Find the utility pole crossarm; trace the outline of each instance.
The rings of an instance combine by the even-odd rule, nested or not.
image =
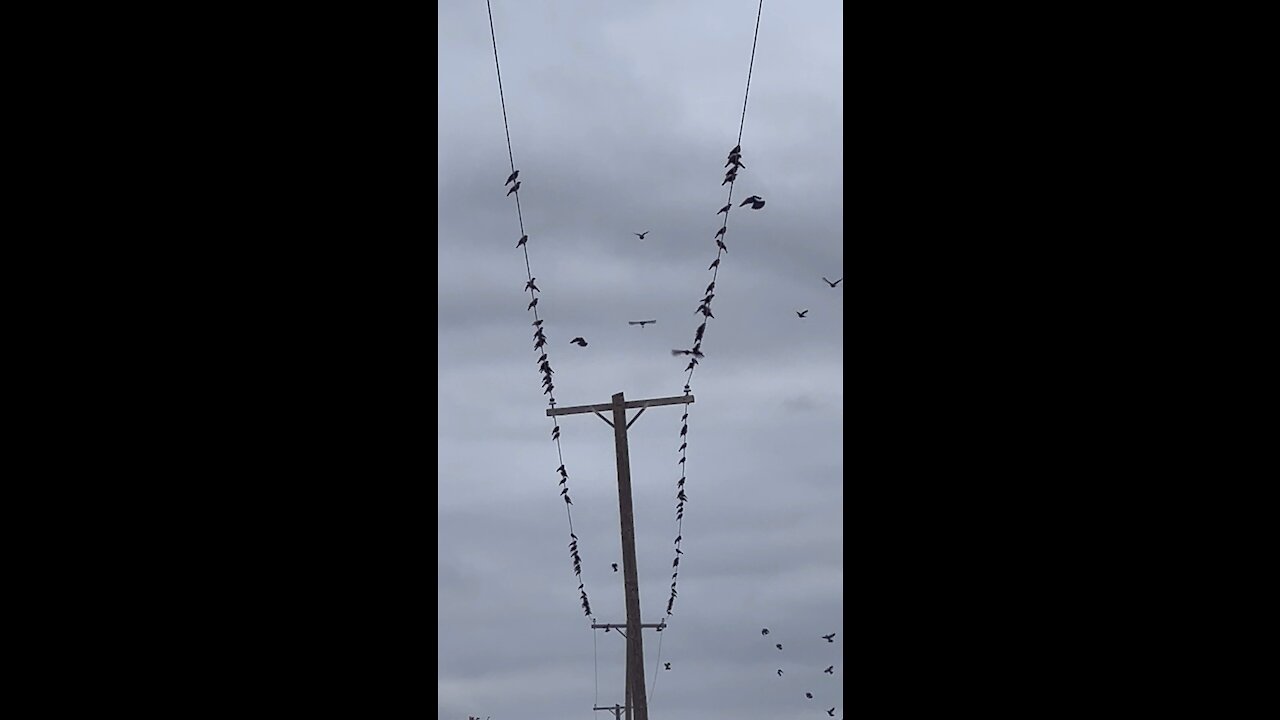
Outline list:
[[[694,402],[694,395],[689,395],[634,401],[628,401],[624,403],[624,409],[632,409],[677,404],[686,404]],[[613,403],[599,404],[546,409],[546,415],[553,416],[592,412],[613,411]]]

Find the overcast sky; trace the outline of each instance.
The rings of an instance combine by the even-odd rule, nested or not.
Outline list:
[[[762,15],[742,142],[742,161],[715,291],[689,406],[686,502],[678,591],[667,631],[644,631],[645,675],[654,720],[815,718],[844,716],[845,650],[843,550],[843,301],[848,281],[833,289],[819,278],[843,278],[843,11],[836,0],[767,0]],[[723,217],[725,156],[737,141],[757,6],[753,0],[622,2],[594,0],[491,1],[528,249],[559,407],[607,402],[620,390],[629,400],[682,395],[688,359],[669,350],[691,347]],[[616,632],[593,631],[581,608],[568,548],[569,530],[533,339],[516,202],[503,185],[510,168],[485,1],[443,0],[439,3],[438,438],[438,719],[554,720],[614,717],[591,707],[623,702],[625,642]],[[558,419],[584,581],[596,622],[625,622],[620,540],[613,430],[593,414]],[[642,615],[646,623],[664,618],[671,580],[682,405],[649,408],[629,432]],[[766,199],[761,211],[737,206],[752,193]]]

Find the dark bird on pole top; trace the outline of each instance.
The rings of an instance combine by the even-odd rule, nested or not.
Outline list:
[[[645,231],[642,233],[632,233],[635,234],[642,242],[645,238],[645,236],[651,231]]]
[[[809,310],[807,309],[806,309],[802,311],[796,311],[797,316],[800,318],[804,318],[806,317]]]
[[[616,563],[611,563],[612,568],[614,572],[618,572],[618,564]]]
[[[834,666],[830,666],[824,670],[824,673],[829,674],[833,674],[833,670]]]
[[[729,203],[718,211],[717,214],[721,214],[722,213],[727,214],[728,212],[731,208],[731,203]]]
[[[576,337],[571,340],[571,344],[577,344],[581,347],[586,347],[588,344],[583,337]]]
[[[509,184],[516,180],[519,174],[519,170],[513,171],[504,184],[504,186]]]
[[[821,278],[831,287],[834,288],[841,282],[842,282],[843,278],[841,278],[833,282],[824,277]]]
[[[769,630],[767,628],[763,628],[760,633],[764,636],[766,636],[769,634]]]
[[[628,321],[628,325],[638,325],[643,328],[646,324],[651,324],[656,323],[656,320],[645,320],[643,321]]]
[[[836,633],[830,633],[832,634],[822,636],[824,640],[825,639],[830,643],[834,642],[833,638],[835,637]]]
[[[708,268],[708,270],[713,270],[711,269],[717,268],[720,262],[720,258],[716,258],[713,262]]]
[[[517,181],[510,189],[507,194],[508,196],[518,191],[521,185],[521,181]]]
[[[740,205],[740,207],[750,204],[762,202],[762,198],[757,195],[752,195],[744,200]]]
[[[782,644],[778,643],[780,644],[776,644],[776,648],[779,650],[782,650]]]
[[[528,235],[526,234],[521,237],[518,242],[516,247],[522,246],[526,244],[528,239]]]
[[[535,283],[536,278],[530,278],[526,285],[526,290],[541,291],[537,287]]]

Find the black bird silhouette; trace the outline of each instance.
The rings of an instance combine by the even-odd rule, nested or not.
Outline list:
[[[828,668],[824,670],[824,673],[829,674],[833,674],[833,670],[834,666],[829,666]]]
[[[782,646],[779,642],[779,644],[776,644],[776,648],[780,650],[782,650]]]
[[[713,280],[707,287],[704,291],[704,292],[709,293],[715,288],[715,283]]]
[[[715,236],[716,237],[718,237],[723,236],[727,229],[727,226],[722,226],[717,232]]]
[[[732,173],[727,174],[725,178],[722,182],[722,186],[725,184],[736,181],[736,173]]]
[[[833,282],[824,277],[821,278],[831,287],[834,288],[841,282],[842,282],[843,278],[841,278]]]
[[[612,568],[614,572],[618,572],[618,564],[616,563],[611,563]]]
[[[719,249],[727,253],[727,247],[724,243],[722,239],[717,238],[716,242]]]
[[[665,670],[670,670],[671,668],[671,664],[670,662],[666,662],[665,664],[664,662]]]
[[[656,320],[647,320],[643,321],[628,321],[628,325],[638,325],[643,328],[646,324],[656,323]]]
[[[813,696],[812,695],[810,692],[806,692],[805,694],[806,698],[812,699]]]
[[[730,154],[739,153],[740,153],[741,149],[740,143],[739,145],[738,143],[730,152]]]
[[[531,310],[536,307],[536,306],[538,302],[538,298],[535,297],[531,302],[527,308],[527,310]]]
[[[644,240],[646,235],[651,231],[645,231],[642,233],[634,233],[640,240]]]
[[[517,181],[510,189],[507,194],[508,196],[513,193],[518,191],[521,185],[521,181]]]
[[[833,707],[827,711],[827,714],[832,717],[834,717],[834,714],[835,708]]]
[[[588,344],[583,337],[576,337],[571,340],[571,344],[577,344],[581,347],[586,347]]]
[[[833,638],[835,637],[836,633],[832,633],[832,634],[822,636],[824,640],[825,639],[830,643],[834,643]]]
[[[711,270],[719,266],[720,261],[720,258],[716,258],[713,262],[708,268],[708,270]]]
[[[717,214],[723,213],[727,214],[729,210],[731,207],[731,203],[729,203],[718,211]]]
[[[761,634],[765,636],[769,635],[769,631],[766,627],[761,630]]]
[[[710,310],[708,306],[704,304],[695,310],[695,312],[701,312],[706,317],[714,317]]]
[[[535,282],[536,278],[530,278],[526,285],[526,290],[541,291],[536,286]]]
[[[780,669],[779,670],[778,668],[777,673],[780,678],[783,674],[783,671]]]
[[[766,204],[764,200],[757,200],[752,205],[752,209],[757,210],[762,209]]]
[[[522,236],[518,242],[516,248],[526,244],[528,239],[528,234]]]
[[[536,327],[540,326],[544,321],[541,319],[539,319],[534,321],[530,324]]]
[[[797,316],[801,318],[805,318],[807,314],[808,310],[806,308],[805,310],[796,312]]]
[[[704,334],[706,326],[705,320],[697,329],[695,335],[695,343],[700,342]]]
[[[514,170],[512,174],[508,178],[504,184],[504,186],[514,181],[518,176],[520,170]]]
[[[758,195],[752,195],[744,200],[740,205],[740,207],[751,204],[763,201]]]

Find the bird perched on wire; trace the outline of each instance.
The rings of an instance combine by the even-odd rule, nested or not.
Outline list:
[[[841,278],[833,282],[824,277],[821,278],[831,287],[834,288],[841,282],[842,282],[843,278]]]
[[[722,187],[725,184],[736,181],[736,172],[729,172],[726,176],[722,183]]]
[[[727,229],[727,226],[722,226],[717,232],[714,237],[719,237],[724,235]]]
[[[802,311],[796,311],[797,316],[800,318],[804,318],[806,317],[809,310],[807,309],[806,309]]]
[[[711,270],[718,267],[720,260],[719,258],[716,258],[713,262],[708,268],[708,270]]]
[[[638,325],[643,328],[646,324],[651,324],[656,323],[656,320],[646,320],[644,321],[628,321],[628,325]]]
[[[528,239],[528,235],[526,234],[521,237],[517,244],[517,248],[526,244]]]
[[[822,636],[822,638],[827,640],[830,644],[834,642],[833,638],[835,637],[836,633],[832,633],[832,634]]]
[[[530,278],[526,285],[525,290],[529,290],[540,291],[536,286],[535,282],[536,278]]]
[[[728,212],[731,208],[731,203],[727,204],[716,213],[719,214],[723,213],[727,215]]]
[[[740,207],[750,204],[753,204],[758,202],[762,202],[763,199],[756,195],[752,195],[744,200],[740,205]]]
[[[509,184],[513,182],[517,178],[519,174],[519,170],[514,170],[508,178],[504,184],[504,186]]]
[[[518,192],[521,185],[521,181],[516,181],[507,194],[508,196],[513,193]]]
[[[580,337],[576,337],[571,340],[571,344],[577,344],[581,347],[586,347],[588,344],[584,338]]]
[[[642,241],[644,240],[646,235],[651,231],[646,231],[642,233],[632,233],[635,235]]]
[[[722,239],[718,238],[717,237],[716,241],[718,248],[723,251],[727,253],[727,247],[724,243]]]
[[[527,308],[527,310],[531,310],[535,308],[538,302],[538,298],[535,297],[531,302]]]

